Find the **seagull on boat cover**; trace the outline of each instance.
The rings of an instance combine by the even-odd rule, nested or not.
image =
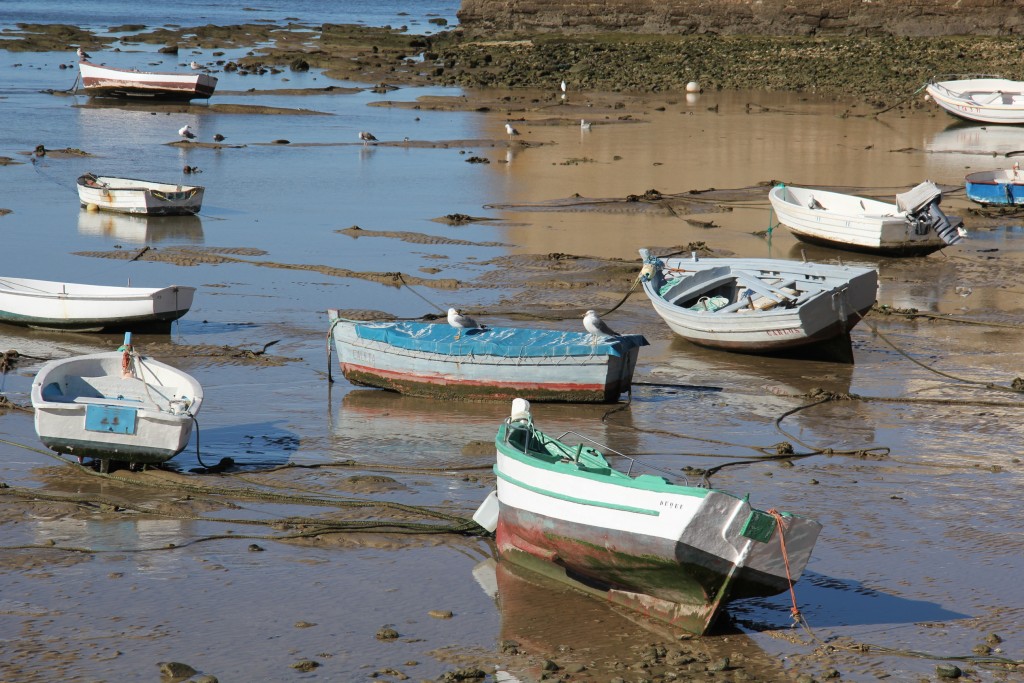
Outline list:
[[[91,58],[91,55],[85,52],[83,48],[79,46],[76,51],[79,59],[83,60]]]
[[[588,310],[584,316],[583,323],[586,330],[594,337],[603,336],[620,336],[617,332],[613,331],[599,316],[594,310]]]
[[[359,139],[363,141],[364,146],[369,142],[375,142],[378,140],[372,133],[364,131],[360,131],[358,135]]]
[[[509,123],[505,124],[506,133],[509,135],[510,139],[515,136],[519,136],[519,131],[515,128]]]
[[[179,129],[178,133],[183,139],[190,140],[195,138],[196,136],[192,131],[189,125],[187,124]]]
[[[447,318],[449,324],[458,330],[458,332],[455,338],[459,340],[462,330],[479,329],[486,329],[483,325],[478,324],[474,319],[468,316],[464,315],[458,310],[453,307],[448,309]]]
[[[592,123],[587,121],[581,118],[580,123],[581,130],[586,131],[587,131],[591,130],[592,124]]]

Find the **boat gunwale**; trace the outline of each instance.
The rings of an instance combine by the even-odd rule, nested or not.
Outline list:
[[[525,465],[554,473],[575,477],[626,489],[699,498],[703,498],[713,491],[740,500],[740,496],[724,491],[705,487],[675,484],[658,475],[639,475],[634,478],[611,466],[604,455],[593,447],[583,446],[576,458],[580,460],[586,459],[585,467],[594,467],[608,472],[597,472],[580,469],[577,461],[569,457],[576,449],[530,425],[531,434],[541,434],[549,442],[554,442],[564,449],[566,460],[558,459],[548,452],[541,452],[530,449],[525,453],[507,441],[510,425],[507,419],[499,428],[495,438],[495,446],[499,453]],[[496,462],[494,469],[496,476],[505,479]],[[587,504],[605,504],[583,500]],[[546,495],[550,494],[545,491],[537,491]]]

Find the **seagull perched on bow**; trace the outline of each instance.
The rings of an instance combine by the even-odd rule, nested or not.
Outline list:
[[[617,332],[613,331],[599,316],[594,310],[588,310],[584,316],[583,323],[585,328],[593,337],[604,336],[620,336]]]
[[[79,46],[76,51],[79,59],[83,60],[91,58],[91,55],[85,52],[83,48]]]
[[[364,146],[369,142],[375,142],[378,140],[372,133],[364,131],[360,131],[358,135],[359,139],[363,141]]]
[[[506,132],[510,138],[514,137],[519,135],[519,131],[509,123],[505,123],[505,128]]]
[[[183,139],[190,140],[195,138],[196,136],[192,131],[189,125],[187,124],[179,129],[178,133]]]
[[[487,329],[482,325],[478,324],[474,319],[468,316],[464,315],[458,310],[453,307],[448,309],[447,318],[449,325],[458,330],[455,338],[460,339],[462,330],[483,329]]]

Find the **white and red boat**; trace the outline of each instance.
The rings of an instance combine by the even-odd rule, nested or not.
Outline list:
[[[175,100],[207,99],[213,95],[218,78],[204,73],[147,72],[103,66],[80,60],[79,65],[82,84],[86,94],[95,97],[122,98],[145,98]]]

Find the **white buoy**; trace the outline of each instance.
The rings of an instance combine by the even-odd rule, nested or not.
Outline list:
[[[699,85],[696,81],[689,81],[686,86],[686,92],[693,93],[698,93],[702,91]]]

